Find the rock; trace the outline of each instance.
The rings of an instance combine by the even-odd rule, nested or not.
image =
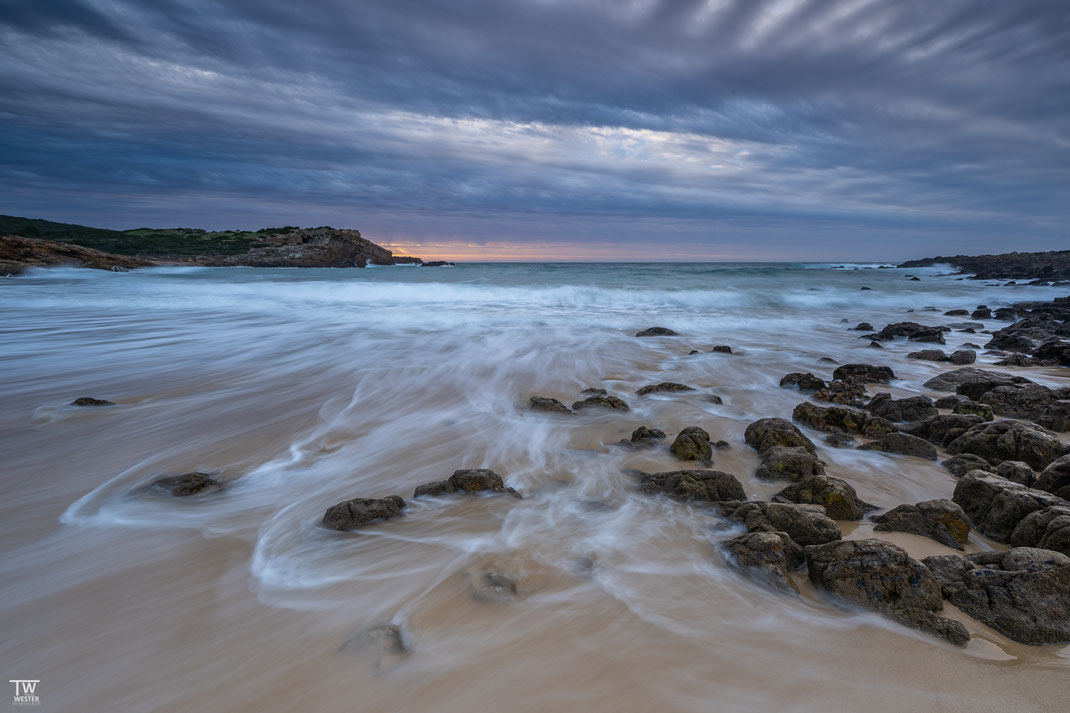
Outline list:
[[[798,447],[804,448],[811,453],[816,453],[816,448],[812,441],[808,438],[793,424],[785,419],[777,418],[764,418],[750,424],[745,431],[745,442],[760,453],[775,446]]]
[[[944,460],[941,464],[951,472],[954,477],[959,478],[974,470],[981,470],[989,472],[995,472],[990,464],[984,459],[978,456],[971,454],[960,454]]]
[[[664,382],[656,384],[648,385],[640,388],[635,392],[640,396],[644,396],[653,393],[696,391],[693,387],[687,386],[683,384],[672,382]]]
[[[837,367],[833,374],[834,380],[843,380],[852,379],[864,383],[889,383],[896,378],[890,367],[884,366],[875,366],[867,364],[847,364]]]
[[[731,444],[724,440],[717,440],[713,445],[714,449],[719,450],[725,450],[731,448]]]
[[[844,448],[853,446],[856,440],[850,435],[840,432],[833,432],[824,437],[824,441],[829,445],[836,448]]]
[[[989,319],[993,317],[990,309],[981,307],[971,312],[971,318],[976,319]]]
[[[1017,422],[1007,420],[977,424],[948,444],[947,448],[950,454],[971,453],[981,456],[994,466],[1006,460],[1023,461],[1036,470],[1042,469],[1064,453],[1065,447],[1053,434],[1040,428]]]
[[[771,501],[819,505],[823,507],[827,516],[835,520],[861,520],[866,510],[872,507],[860,500],[854,488],[844,480],[825,475],[815,475],[788,486],[774,496]]]
[[[654,429],[644,426],[640,426],[632,432],[630,439],[620,441],[617,445],[639,449],[647,449],[655,447],[659,441],[663,440],[666,436],[665,432],[658,429]]]
[[[1005,333],[1001,331],[994,334],[991,340],[983,346],[987,349],[991,349],[1015,352],[1022,352],[1027,353],[1033,351],[1034,346],[1031,340],[1014,334]]]
[[[223,483],[217,480],[208,474],[199,472],[192,472],[184,474],[161,477],[151,482],[148,487],[153,491],[164,492],[174,497],[186,497],[212,490],[217,490],[223,488]]]
[[[681,336],[677,333],[670,329],[662,327],[651,327],[637,333],[635,336],[638,337],[667,336]]]
[[[827,543],[841,538],[840,530],[834,521],[827,516],[821,506],[763,502],[759,501],[726,507],[725,515],[730,518],[742,522],[749,532],[784,532],[797,543],[803,546]]]
[[[874,396],[865,407],[872,414],[889,420],[893,422],[916,421],[938,415],[938,411],[932,400],[926,396],[917,396],[901,399],[893,399],[888,393],[881,393]]]
[[[66,243],[7,235],[0,235],[0,275],[11,274],[21,274],[27,267],[73,266],[112,271],[125,271],[156,264],[150,261],[128,256],[108,253],[93,249]]]
[[[861,322],[852,329],[855,331],[868,331],[866,332],[874,331],[875,328],[868,322]]]
[[[905,268],[926,267],[941,264],[950,264],[964,274],[974,274],[979,277],[983,274],[986,279],[1043,278],[1045,282],[1055,279],[1067,279],[1070,275],[1070,250],[1045,252],[1017,252],[995,255],[965,256],[942,256],[911,261],[898,265]]]
[[[845,381],[836,380],[829,382],[825,388],[820,389],[814,393],[814,399],[841,405],[859,407],[863,405],[866,394],[865,385],[861,382],[850,379]]]
[[[762,584],[780,592],[796,595],[800,592],[788,572],[802,564],[804,557],[802,547],[793,541],[785,532],[753,532],[741,535],[726,541],[723,546],[730,564],[747,576]]]
[[[708,396],[708,400],[716,405],[720,405],[724,403],[723,399],[719,396],[712,394]]]
[[[712,463],[712,446],[709,433],[697,426],[690,426],[683,429],[678,435],[670,447],[670,452],[679,459],[697,461],[707,463]]]
[[[796,481],[802,480],[812,476],[824,474],[824,464],[803,447],[774,446],[765,450],[761,453],[762,461],[754,476],[764,480],[777,479],[786,479]]]
[[[743,488],[738,479],[727,473],[711,470],[682,470],[640,475],[640,490],[647,494],[663,494],[678,500],[704,502],[742,501],[746,498]]]
[[[1045,468],[1037,477],[1033,487],[1053,494],[1070,501],[1070,454],[1057,458]]]
[[[541,411],[573,415],[572,411],[562,403],[556,399],[548,397],[536,396],[531,396],[529,400],[530,409],[536,411]]]
[[[381,265],[392,265],[396,263],[390,251],[363,238],[359,231],[322,226],[314,228],[290,228],[276,232],[257,234],[256,246],[243,253],[224,255],[199,256],[191,262],[198,265],[211,266],[292,267],[364,267],[369,263]]]
[[[1007,542],[1017,525],[1030,513],[1048,507],[1070,505],[1070,503],[1050,493],[1015,483],[992,473],[976,470],[968,473],[957,481],[952,500],[962,507],[978,531],[999,542]]]
[[[474,600],[486,603],[508,603],[514,600],[518,591],[516,582],[498,571],[487,571],[478,579],[471,590],[471,595]]]
[[[943,350],[937,349],[925,349],[927,350],[916,351],[907,354],[907,358],[922,360],[941,362],[945,362],[949,361],[949,357]]]
[[[976,355],[975,351],[968,349],[961,349],[953,352],[948,359],[949,362],[956,365],[962,365],[971,364],[976,361]]]
[[[993,388],[998,385],[1014,383],[1013,377],[1008,373],[987,371],[971,367],[966,367],[940,374],[926,381],[924,387],[939,391],[956,391],[960,386],[971,383],[992,384],[987,388]],[[975,398],[969,394],[963,394],[971,398]]]
[[[883,345],[878,342],[874,340],[870,342],[869,347],[871,348],[884,349]]]
[[[455,266],[455,263],[451,261],[430,261],[421,263],[420,267],[434,267]]]
[[[933,342],[941,344],[945,343],[942,332],[951,330],[946,327],[932,327],[908,321],[895,323],[887,325],[874,337],[879,340],[891,340],[901,336],[913,341],[924,342]]]
[[[896,429],[889,426],[885,419],[878,417],[872,416],[864,410],[847,406],[837,406],[821,407],[808,402],[803,402],[796,406],[792,415],[794,420],[816,430],[829,431],[841,431],[849,433],[865,434],[870,426],[876,431],[883,432]]]
[[[967,316],[969,313],[969,311],[965,309],[953,309],[945,312],[944,313],[945,316]]]
[[[994,412],[990,405],[968,400],[956,403],[953,409],[953,413],[961,415],[966,414],[978,416],[984,421],[991,421],[994,417]]]
[[[583,389],[580,393],[585,396],[608,396],[608,391],[603,388],[592,388],[588,387],[588,388]]]
[[[1070,507],[1054,506],[1031,512],[1017,525],[1011,535],[1010,544],[1016,547],[1033,547],[1055,551],[1070,556]]]
[[[781,388],[797,387],[800,392],[813,392],[827,388],[828,384],[823,380],[810,373],[792,373],[785,376],[781,379],[779,384]]]
[[[966,514],[960,506],[949,500],[941,499],[921,502],[913,505],[907,504],[901,505],[873,519],[877,524],[874,531],[894,531],[911,533],[931,538],[947,546],[962,550],[968,539],[970,527]]]
[[[79,397],[73,401],[70,405],[80,407],[95,407],[115,405],[114,402],[90,397]]]
[[[1058,400],[1053,390],[1038,384],[1015,384],[996,387],[982,394],[978,400],[982,403],[990,405],[996,414],[1013,418],[1024,418],[1031,419],[1039,417],[1049,405]]]
[[[732,354],[733,352],[731,347],[726,345],[718,345],[711,348],[710,353],[723,353]]]
[[[967,414],[942,414],[925,419],[920,422],[902,426],[901,430],[924,439],[941,446],[946,446],[964,434],[971,428],[983,423],[983,419],[979,416]]]
[[[905,625],[925,631],[962,646],[969,641],[969,634],[960,623],[936,615],[943,607],[940,587],[932,573],[900,548],[890,543],[874,539],[833,542],[805,548],[805,555],[810,579],[816,587],[846,603],[877,611]]]
[[[414,492],[414,497],[431,496],[440,496],[458,493],[477,493],[482,492],[505,493],[519,498],[521,496],[514,489],[505,487],[502,477],[490,469],[463,469],[455,471],[447,480],[433,482],[418,486]]]
[[[362,654],[369,654],[374,656],[376,668],[383,668],[385,663],[407,656],[411,651],[404,634],[399,626],[392,624],[384,624],[358,632],[345,641],[341,647],[340,652],[351,655]]]
[[[1070,641],[1070,557],[1048,550],[1020,547],[1003,552],[991,552],[962,557],[954,555],[928,557],[923,560],[939,581],[943,596],[965,613],[1016,641],[1028,644],[1046,644]]]
[[[1050,361],[1061,366],[1070,366],[1070,343],[1056,339],[1048,341],[1039,346],[1033,353],[1034,358],[1043,361]]]
[[[618,397],[602,395],[592,395],[581,401],[574,402],[571,408],[575,411],[595,407],[621,411],[629,411],[630,409],[627,403]]]
[[[1000,476],[1005,478],[1013,482],[1019,483],[1031,487],[1035,487],[1036,475],[1032,468],[1025,463],[1018,461],[1004,461],[998,465],[995,472]],[[987,466],[984,470],[991,470]],[[1061,498],[1066,496],[1060,494]]]
[[[960,403],[970,401],[967,397],[956,394],[945,396],[936,400],[934,405],[939,409],[955,409],[953,408]]]
[[[937,457],[936,449],[932,444],[918,437],[902,433],[888,433],[875,440],[858,446],[859,450],[874,450],[888,453],[913,456],[935,461]]]
[[[1040,415],[1034,420],[1038,425],[1056,432],[1065,432],[1070,431],[1070,400],[1061,399],[1052,402],[1048,404]]]
[[[373,522],[393,519],[403,516],[406,505],[403,499],[395,494],[382,499],[368,499],[360,498],[344,501],[328,508],[322,518],[321,525],[326,528],[341,531],[353,530]]]

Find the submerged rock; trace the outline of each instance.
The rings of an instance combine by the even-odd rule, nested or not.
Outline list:
[[[798,588],[789,575],[789,571],[801,565],[804,559],[802,547],[793,541],[785,532],[753,532],[741,535],[726,541],[723,546],[729,563],[748,577],[764,585],[781,592],[796,595],[800,594]]]
[[[850,435],[840,432],[831,432],[824,439],[825,443],[836,448],[845,448],[853,446],[855,443],[855,439]]]
[[[1020,522],[1032,512],[1055,506],[1070,506],[1070,502],[1045,491],[1030,488],[985,471],[974,470],[959,479],[954,490],[953,501],[962,507],[978,531],[999,542],[1009,542],[1011,535]]]
[[[786,419],[778,418],[763,418],[750,424],[744,434],[746,443],[760,453],[775,446],[798,447],[804,448],[811,453],[816,453],[816,448],[812,441],[804,435],[796,426]]]
[[[446,480],[432,482],[418,486],[414,492],[414,497],[435,496],[441,496],[459,493],[478,493],[482,492],[505,493],[520,498],[520,494],[512,488],[505,487],[502,477],[490,469],[462,469],[456,471]]]
[[[670,452],[679,459],[697,461],[711,464],[713,456],[713,450],[709,433],[697,426],[690,426],[683,429],[678,435],[670,447]]]
[[[755,474],[757,478],[765,480],[786,479],[796,481],[802,480],[812,476],[825,474],[824,463],[803,447],[774,446],[765,450],[761,454],[762,461]]]
[[[695,388],[683,384],[672,382],[663,382],[661,383],[649,385],[642,387],[636,391],[637,395],[642,396],[653,393],[695,391]]]
[[[993,552],[963,556],[951,555],[928,557],[923,560],[939,582],[944,597],[965,613],[1016,641],[1028,644],[1049,644],[1070,641],[1070,557],[1050,550],[1019,547],[1003,552]]]
[[[593,395],[581,401],[574,402],[571,407],[575,412],[587,408],[604,408],[621,411],[629,411],[630,409],[627,403],[618,397],[605,395]]]
[[[662,327],[653,327],[640,331],[634,336],[638,337],[667,336],[680,336],[678,333],[670,329]]]
[[[1006,460],[1022,461],[1037,470],[1044,468],[1063,454],[1065,447],[1054,435],[1040,428],[1018,422],[1005,420],[994,422],[977,424],[949,443],[947,449],[951,454],[970,453],[981,456],[994,466]]]
[[[186,497],[213,490],[217,490],[223,488],[223,483],[208,474],[200,472],[189,473],[162,477],[151,482],[148,487],[153,490],[166,493],[174,497]]]
[[[876,524],[874,531],[894,531],[911,533],[931,538],[949,547],[963,550],[969,535],[970,523],[964,510],[951,500],[941,499],[898,506],[879,516],[872,518]]]
[[[835,520],[861,520],[866,510],[873,507],[860,500],[854,488],[844,480],[825,475],[814,475],[784,488],[772,498],[772,502],[786,502],[819,505],[824,508],[826,515]]]
[[[732,354],[733,352],[731,347],[726,345],[718,345],[710,348],[710,353],[723,353]]]
[[[707,502],[741,501],[746,499],[742,485],[736,477],[727,473],[711,470],[682,470],[640,475],[640,491],[649,494],[664,494],[677,500]]]
[[[89,397],[80,397],[72,401],[70,405],[80,407],[94,407],[115,405],[113,402],[106,400]]]
[[[322,518],[321,525],[325,528],[342,531],[352,530],[373,522],[393,519],[403,516],[406,504],[400,496],[392,495],[382,499],[368,499],[360,498],[344,501],[328,508]]]
[[[531,396],[529,400],[530,409],[532,410],[573,415],[573,413],[568,407],[556,399],[548,397],[536,396]]]
[[[1016,547],[1035,547],[1055,551],[1070,556],[1070,506],[1053,506],[1034,511],[1021,520],[1012,533],[1009,543]]]
[[[819,390],[827,388],[828,384],[823,380],[810,373],[791,373],[786,375],[780,380],[779,384],[781,388],[797,387],[800,392],[815,392]]]
[[[516,582],[497,571],[488,571],[483,574],[472,589],[471,596],[477,601],[489,603],[508,603],[514,600],[518,591]]]
[[[368,654],[374,657],[374,661],[377,668],[383,668],[386,663],[396,663],[399,659],[408,655],[411,651],[401,628],[394,624],[383,624],[358,632],[345,641],[341,647],[341,653],[352,655],[359,655]]]
[[[842,535],[836,523],[826,515],[823,506],[757,501],[726,507],[725,516],[743,523],[749,532],[784,532],[797,543],[803,546],[826,543],[841,539]]]
[[[940,586],[931,572],[920,563],[910,558],[904,550],[890,543],[874,539],[842,541],[807,547],[805,553],[810,579],[817,588],[827,592],[840,601],[880,612],[898,622],[935,635],[957,645],[965,645],[970,637],[964,625],[937,615],[943,608]]]
[[[617,445],[639,449],[646,449],[655,447],[658,443],[666,437],[665,432],[658,429],[654,429],[644,426],[640,426],[632,432],[630,439],[620,441]]]
[[[934,446],[928,442],[918,437],[903,433],[888,433],[873,441],[857,446],[861,450],[874,450],[888,453],[913,456],[935,461],[937,457],[937,452]]]

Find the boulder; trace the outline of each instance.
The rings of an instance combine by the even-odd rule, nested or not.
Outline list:
[[[888,433],[873,441],[865,443],[856,448],[863,450],[874,450],[887,453],[914,456],[937,461],[937,452],[934,446],[925,440],[905,433]]]
[[[574,414],[571,410],[561,402],[554,398],[539,396],[530,396],[529,403],[531,410],[565,414]]]
[[[937,349],[927,349],[908,353],[906,358],[939,362],[949,362],[949,357],[943,350]]]
[[[746,498],[742,485],[736,477],[724,472],[709,470],[682,470],[649,474],[645,473],[640,476],[640,491],[649,494],[663,494],[678,500],[704,502],[742,501]]]
[[[1061,398],[1048,404],[1040,415],[1034,420],[1039,425],[1050,430],[1058,432],[1065,432],[1070,431],[1070,400]]]
[[[866,510],[873,507],[860,500],[854,488],[844,480],[825,475],[815,475],[786,487],[772,498],[772,502],[785,502],[818,505],[824,508],[826,515],[835,520],[861,520]]]
[[[1017,525],[1011,535],[1010,544],[1016,547],[1035,547],[1055,551],[1070,556],[1070,507],[1054,506],[1031,512]]]
[[[710,348],[710,353],[723,353],[732,354],[733,352],[731,347],[726,345],[718,345]]]
[[[855,443],[855,439],[850,435],[840,432],[833,432],[825,436],[824,440],[826,444],[836,448],[845,448],[853,446]]]
[[[832,432],[837,431],[874,436],[895,431],[894,426],[885,419],[871,415],[864,410],[848,406],[835,406],[823,407],[807,402],[802,402],[793,411],[793,419],[809,427],[819,430]]]
[[[970,528],[969,520],[963,509],[951,500],[940,499],[911,504],[900,505],[873,519],[876,524],[874,531],[893,531],[910,533],[928,537],[949,547],[962,550],[968,539]]]
[[[977,531],[999,542],[1008,542],[1015,528],[1030,513],[1049,507],[1070,505],[1067,501],[1048,492],[1030,488],[985,471],[976,470],[968,473],[957,481],[952,499],[966,512]]]
[[[959,415],[966,414],[978,416],[984,421],[990,421],[994,419],[994,414],[992,406],[969,400],[966,400],[956,404],[953,408],[952,412]]]
[[[712,463],[712,445],[709,433],[697,426],[690,426],[683,429],[678,435],[670,447],[671,453],[679,459],[697,461],[707,463]]]
[[[950,454],[971,453],[981,456],[994,466],[1006,460],[1023,461],[1036,471],[1044,468],[1064,453],[1065,447],[1053,434],[1038,427],[1013,421],[1003,421],[977,424],[949,443],[947,449]]]
[[[603,388],[595,388],[589,387],[584,389],[580,393],[584,396],[608,396],[608,391]]]
[[[353,530],[373,522],[393,519],[403,516],[406,505],[403,499],[395,494],[382,499],[369,499],[359,498],[341,502],[328,508],[321,521],[321,525],[326,528],[341,531]]]
[[[1039,417],[1051,403],[1057,401],[1054,391],[1042,385],[1030,383],[998,386],[987,391],[979,397],[980,403],[989,405],[995,413],[1006,417],[1032,419]]]
[[[678,333],[670,329],[662,327],[651,327],[637,333],[635,336],[638,337],[667,336],[680,336]]]
[[[974,363],[976,360],[976,352],[970,349],[955,350],[949,357],[948,360],[951,364],[960,365],[965,365]]]
[[[1033,351],[1034,345],[1030,339],[1021,336],[1000,331],[995,333],[992,338],[983,346],[987,349],[991,349],[1015,352],[1020,352],[1027,353]]]
[[[1037,477],[1033,487],[1056,495],[1070,501],[1070,453],[1057,459],[1048,465]]]
[[[942,610],[943,604],[940,587],[932,573],[895,544],[874,539],[831,542],[805,548],[805,555],[810,579],[817,588],[848,604],[879,612],[905,625],[928,632],[957,645],[963,645],[969,641],[969,633],[960,623],[940,617],[935,613]]]
[[[849,379],[844,381],[836,380],[830,382],[823,388],[816,391],[813,396],[816,400],[855,407],[862,407],[866,394],[866,389],[864,384],[853,379]]]
[[[838,380],[852,379],[864,383],[889,383],[896,378],[891,368],[886,366],[877,366],[866,364],[846,364],[838,367],[833,373],[833,379]]]
[[[969,401],[967,397],[956,394],[945,396],[936,400],[934,404],[938,409],[953,409],[957,404]]]
[[[666,437],[665,432],[658,429],[654,429],[644,426],[640,426],[632,432],[630,439],[620,441],[617,445],[638,449],[647,449],[655,447],[658,443]]]
[[[70,405],[80,407],[95,407],[116,405],[113,402],[106,400],[89,397],[80,397],[72,401]]]
[[[975,470],[981,470],[989,472],[995,472],[992,466],[984,459],[979,456],[971,454],[960,454],[944,460],[941,464],[951,472],[954,477],[961,478],[969,472]]]
[[[983,423],[983,419],[979,416],[966,414],[940,414],[919,422],[900,427],[902,431],[919,437],[941,446],[946,446],[964,434],[971,428]]]
[[[745,442],[760,453],[774,446],[801,447],[812,453],[816,453],[816,448],[812,441],[804,435],[796,426],[786,419],[778,418],[763,418],[750,424],[745,431]]]
[[[603,408],[621,411],[630,411],[629,407],[627,403],[618,397],[603,395],[592,395],[581,401],[574,402],[571,407],[575,412],[587,408]]]
[[[418,486],[414,492],[414,497],[431,496],[440,496],[458,493],[479,493],[483,492],[504,493],[520,498],[519,493],[512,488],[505,487],[502,477],[490,469],[463,469],[455,471],[447,480],[433,482]]]
[[[1024,547],[1019,547],[1007,551],[976,554],[963,557],[955,555],[928,557],[923,560],[939,582],[944,597],[965,613],[1016,641],[1028,644],[1049,644],[1070,641],[1070,557],[1053,551]]]
[[[694,388],[683,384],[672,382],[663,382],[661,383],[649,385],[642,387],[636,391],[637,395],[642,396],[653,393],[679,392],[688,391],[695,391]]]
[[[972,383],[978,383],[993,384],[988,388],[993,388],[998,385],[1014,383],[1014,377],[1007,373],[987,371],[971,367],[966,367],[940,374],[926,381],[924,387],[939,391],[955,391],[961,386]],[[975,397],[965,394],[971,398]]]
[[[758,582],[775,590],[788,594],[799,595],[799,589],[789,575],[789,571],[801,565],[804,559],[802,547],[793,541],[785,532],[752,532],[740,535],[725,542],[723,546],[728,562],[742,573]]]
[[[1070,343],[1056,339],[1041,344],[1033,353],[1034,358],[1042,361],[1046,361],[1063,366],[1070,366]]]
[[[828,384],[823,380],[810,373],[789,373],[780,380],[779,384],[781,388],[786,388],[797,387],[799,391],[806,392],[815,392],[822,389],[827,388]]]
[[[162,477],[151,482],[148,487],[152,490],[158,492],[164,492],[174,497],[186,497],[214,490],[220,490],[224,484],[208,474],[200,472],[189,473]]]
[[[893,422],[917,421],[939,414],[932,400],[926,396],[917,396],[900,399],[893,399],[889,393],[879,393],[873,397],[865,407],[869,412]]]
[[[826,515],[824,509],[819,505],[808,505],[757,501],[739,504],[726,504],[723,511],[726,516],[743,524],[749,532],[785,532],[794,541],[803,546],[827,543],[841,538],[841,533],[835,522]]]
[[[1035,487],[1036,475],[1032,468],[1024,462],[1018,461],[1004,461],[998,465],[995,471],[998,475],[1012,481],[1031,487]],[[987,466],[984,470],[991,470]]]
[[[861,322],[852,329],[855,331],[865,331],[869,332],[875,329],[870,323],[866,322]]]
[[[824,474],[824,464],[812,453],[801,447],[774,446],[765,450],[761,454],[762,461],[754,476],[764,480],[786,479],[794,481],[799,481],[815,475]]]

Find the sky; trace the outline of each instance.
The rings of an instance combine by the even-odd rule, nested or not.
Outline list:
[[[45,0],[0,0],[0,213],[115,228],[187,226],[215,229],[289,225],[350,227],[399,253],[434,258],[525,260],[887,260],[942,255],[1070,248],[1070,2],[1059,0]]]

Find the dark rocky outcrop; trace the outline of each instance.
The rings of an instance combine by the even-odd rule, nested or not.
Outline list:
[[[1017,418],[1034,419],[1040,416],[1048,406],[1058,400],[1054,391],[1042,385],[1030,383],[998,386],[987,391],[979,397],[979,401],[992,407],[995,413],[1006,417]]]
[[[328,508],[322,518],[321,525],[325,528],[342,531],[353,530],[373,522],[393,519],[403,516],[406,504],[400,496],[392,495],[382,499],[370,499],[358,498],[342,502]]]
[[[864,383],[879,383],[886,384],[897,378],[891,368],[886,366],[877,366],[866,364],[846,364],[837,367],[833,374],[834,380],[843,380],[852,379]]]
[[[970,429],[983,423],[983,419],[979,416],[967,414],[940,414],[915,423],[905,425],[900,427],[902,431],[919,437],[941,446],[946,446],[964,434]]]
[[[812,453],[801,447],[774,446],[761,452],[762,461],[754,476],[764,480],[787,479],[797,481],[816,475],[824,474],[824,464]]]
[[[670,447],[670,452],[679,459],[697,461],[708,464],[712,462],[713,450],[709,433],[697,426],[690,426],[683,429],[678,435]]]
[[[844,480],[825,475],[814,475],[786,487],[772,498],[772,502],[785,502],[818,505],[824,508],[826,515],[835,520],[861,520],[866,510],[874,507],[861,501],[853,487]]]
[[[969,349],[955,350],[949,357],[948,360],[951,364],[960,365],[965,365],[974,363],[976,360],[976,351]]]
[[[711,503],[727,501],[742,501],[746,498],[742,485],[736,477],[727,473],[711,470],[682,470],[649,474],[645,473],[640,475],[640,491],[649,494],[663,494],[678,500]]]
[[[941,256],[904,262],[897,267],[904,268],[926,267],[941,264],[950,264],[964,274],[973,274],[979,279],[1043,279],[1047,280],[1070,279],[1070,250],[1060,251],[1025,253],[989,254],[977,256]]]
[[[629,411],[630,409],[627,403],[618,397],[606,395],[592,395],[580,401],[574,402],[572,406],[573,411],[579,411],[586,408],[602,408],[621,411]]]
[[[287,231],[259,236],[259,243],[243,254],[202,256],[182,261],[209,266],[296,267],[363,267],[367,264],[394,265],[394,258],[390,251],[362,237],[358,230],[340,229],[325,226],[314,228],[294,228]]]
[[[530,409],[536,411],[540,411],[572,415],[573,411],[556,399],[550,397],[536,396],[531,396],[529,400]]]
[[[1028,644],[1049,644],[1070,641],[1070,557],[1050,550],[1020,547],[1003,552],[992,552],[963,556],[951,555],[927,557],[923,561],[939,582],[944,597],[965,613],[1016,641]]]
[[[949,547],[963,549],[968,539],[970,528],[970,523],[964,510],[951,500],[940,499],[911,504],[900,505],[873,519],[876,524],[874,531],[894,531],[910,533],[928,537]]]
[[[651,327],[636,333],[635,337],[669,336],[680,336],[678,333],[670,329],[662,327]]]
[[[963,645],[969,641],[969,634],[962,624],[936,615],[944,608],[940,586],[931,572],[900,548],[890,543],[874,539],[833,542],[805,548],[805,555],[810,579],[816,587],[843,602],[879,612],[902,624],[930,633],[958,645]]]
[[[917,396],[900,399],[893,399],[889,393],[877,393],[864,408],[874,415],[896,422],[916,421],[938,415],[938,411],[931,398],[924,396]]]
[[[913,456],[935,461],[937,457],[937,452],[934,446],[925,440],[905,433],[889,433],[879,437],[875,440],[858,446],[858,450],[873,450],[893,454]]]
[[[83,407],[95,407],[116,405],[113,402],[108,400],[98,399],[90,397],[80,397],[71,402],[70,406]]]
[[[744,433],[746,443],[760,453],[775,446],[796,447],[801,447],[812,453],[816,453],[816,448],[812,441],[804,435],[796,426],[786,419],[778,418],[763,418],[749,425]]]
[[[940,463],[951,472],[954,477],[959,478],[974,470],[982,470],[988,472],[995,472],[992,466],[984,459],[979,456],[967,453],[953,456]]]
[[[1041,470],[1065,452],[1065,446],[1051,433],[1041,428],[1013,421],[998,421],[977,424],[949,443],[947,449],[950,454],[970,453],[980,456],[995,466],[1006,460],[1023,461],[1035,470]]]
[[[803,549],[784,532],[751,532],[740,535],[725,542],[723,546],[728,562],[748,577],[766,586],[783,593],[798,595],[800,591],[789,575],[789,571],[800,566],[804,560]]]
[[[881,331],[869,336],[877,341],[889,341],[899,337],[904,337],[911,341],[944,344],[945,340],[942,334],[946,331],[950,331],[950,327],[933,327],[913,322],[906,321],[886,325]]]
[[[1053,506],[1070,506],[1069,502],[1050,493],[1015,483],[992,473],[976,470],[968,473],[957,481],[952,499],[966,512],[977,531],[999,542],[1009,542],[1011,535],[1020,522],[1030,513]]]
[[[637,395],[644,396],[648,394],[657,393],[695,391],[694,388],[683,384],[672,382],[664,382],[650,385],[642,387],[636,391]]]
[[[512,488],[506,487],[501,476],[489,469],[462,469],[454,472],[447,480],[435,481],[418,486],[414,492],[414,497],[433,496],[441,496],[462,493],[472,494],[485,492],[494,493],[504,493],[520,498],[519,493]]]
[[[796,406],[792,415],[794,420],[816,430],[831,432],[838,431],[864,435],[871,438],[896,431],[894,424],[878,416],[874,416],[861,409],[848,406],[835,406],[823,407],[807,402],[803,402]]]
[[[73,266],[112,271],[125,271],[156,264],[147,260],[124,255],[118,255],[72,244],[8,235],[0,235],[0,276],[21,274],[27,268],[42,267]]]
[[[1011,534],[1010,544],[1016,547],[1035,547],[1055,551],[1070,556],[1070,507],[1054,506],[1035,511],[1022,519]]]
[[[1015,383],[1016,379],[1011,375],[1004,372],[998,372],[988,371],[971,367],[966,367],[940,374],[926,381],[924,387],[938,391],[945,391],[956,392],[959,387],[968,384],[982,384],[988,386],[977,394],[978,397],[987,390],[1000,385]],[[968,393],[963,393],[969,398],[976,400],[976,397]]]
[[[1070,501],[1070,454],[1061,457],[1052,462],[1037,476],[1033,487],[1056,495]]]
[[[795,542],[803,546],[832,542],[841,538],[841,533],[835,522],[826,515],[824,509],[819,505],[806,505],[758,501],[724,507],[724,514],[731,519],[741,522],[749,532],[784,532]]]

